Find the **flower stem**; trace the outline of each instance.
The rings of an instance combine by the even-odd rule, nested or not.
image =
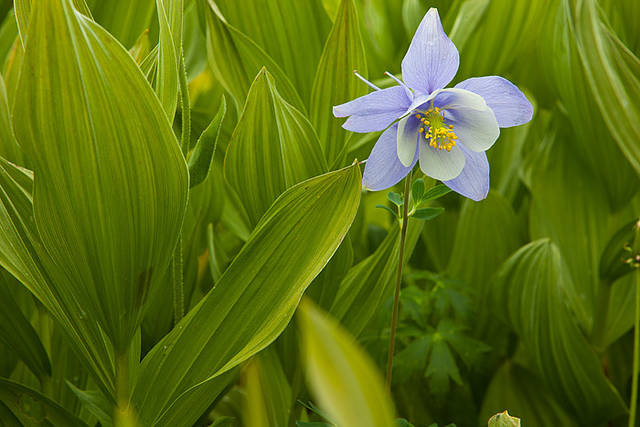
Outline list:
[[[114,427],[137,427],[139,424],[134,410],[130,402],[130,392],[131,380],[130,359],[129,349],[116,356],[116,396],[117,406],[114,415]]]
[[[386,379],[386,389],[390,395],[394,351],[399,305],[399,300],[403,266],[404,258],[405,241],[406,237],[408,222],[408,211],[409,197],[411,182],[411,171],[405,178],[404,198],[403,211],[401,225],[401,230],[399,255],[399,259],[396,280],[391,327],[388,351]]]
[[[636,275],[635,292],[635,312],[634,335],[633,360],[632,377],[632,388],[630,406],[629,427],[634,427],[636,420],[638,393],[638,377],[640,365],[640,270],[636,270],[635,275]]]

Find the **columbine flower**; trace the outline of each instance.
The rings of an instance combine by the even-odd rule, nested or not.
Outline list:
[[[369,132],[385,130],[374,147],[366,164],[362,184],[370,190],[381,190],[392,186],[404,178],[419,160],[421,170],[428,176],[442,181],[453,190],[473,200],[485,199],[489,188],[489,166],[485,151],[491,147],[499,136],[499,128],[524,124],[532,118],[533,110],[532,105],[517,87],[503,77],[491,76],[467,79],[453,88],[443,89],[454,77],[459,65],[459,54],[454,44],[444,33],[437,10],[432,7],[421,22],[402,62],[402,82],[387,72],[399,85],[385,89],[380,89],[357,74],[364,81],[376,91],[333,108],[335,117],[349,117],[342,127],[353,132]]]

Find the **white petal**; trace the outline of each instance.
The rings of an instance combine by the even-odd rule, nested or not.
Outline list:
[[[400,120],[398,124],[397,143],[397,154],[400,161],[405,167],[409,167],[412,163],[414,159],[416,150],[416,145],[418,140],[417,125],[412,122],[417,121],[414,116],[410,115]]]
[[[453,147],[451,151],[437,149],[429,146],[427,141],[420,141],[419,159],[420,165],[420,169],[427,175],[431,177],[442,181],[451,180],[457,177],[463,170],[465,163],[465,157],[462,151],[457,147]]]
[[[453,88],[439,91],[433,99],[434,105],[444,110],[448,123],[453,124],[453,131],[461,143],[471,150],[478,152],[487,150],[495,143],[500,133],[498,124],[494,113],[481,96],[466,90]]]

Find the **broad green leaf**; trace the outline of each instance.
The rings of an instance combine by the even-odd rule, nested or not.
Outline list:
[[[304,104],[288,77],[271,57],[249,37],[228,23],[214,0],[200,0],[203,2],[202,11],[206,19],[207,56],[211,68],[215,76],[222,85],[231,95],[239,113],[254,78],[262,67],[266,67],[274,76],[279,85],[279,89],[284,99],[300,111],[304,111]]]
[[[607,24],[597,1],[593,0],[564,0],[563,4],[570,21],[570,27],[575,38],[579,54],[593,95],[592,99],[598,106],[608,129],[614,137],[619,147],[635,170],[636,174],[640,174],[640,147],[635,143],[640,137],[640,59],[626,47]]]
[[[235,190],[249,217],[252,226],[256,224],[275,199],[288,188],[303,180],[323,173],[327,169],[317,137],[311,125],[303,115],[280,96],[272,76],[264,67],[257,76],[249,91],[244,108],[232,136],[225,160],[225,177]]]
[[[252,359],[246,369],[246,408],[245,412],[246,416],[245,425],[258,427],[283,426],[288,425],[290,408],[292,401],[292,391],[279,360],[278,355],[272,346]]]
[[[509,203],[498,194],[490,193],[487,199],[479,203],[468,200],[463,203],[454,239],[454,245],[449,261],[447,270],[452,277],[462,279],[472,287],[481,291],[485,290],[491,277],[501,264],[505,260],[523,243],[523,232],[519,228],[515,213]]]
[[[335,321],[306,299],[302,303],[298,312],[300,324],[305,372],[310,388],[320,407],[335,424],[341,426],[354,426],[358,425],[391,427],[395,425],[393,404],[383,386],[383,381],[375,364],[359,346],[354,338]]]
[[[208,176],[211,169],[220,131],[226,112],[226,100],[223,94],[221,100],[220,107],[217,113],[211,121],[209,125],[202,133],[188,159],[189,172],[190,176],[190,187],[193,187],[203,182]]]
[[[599,358],[588,343],[574,316],[580,298],[572,284],[572,279],[557,247],[544,238],[524,246],[505,262],[499,271],[491,292],[493,303],[491,307],[499,316],[505,318],[519,336],[526,350],[527,358],[557,399],[576,414],[581,422],[591,425],[607,421],[627,410],[621,397],[604,375]]]
[[[576,286],[576,290],[582,301],[584,317],[580,316],[579,321],[584,331],[588,333],[592,328],[600,291],[599,268],[600,255],[608,239],[607,222],[609,208],[605,191],[602,186],[602,182],[594,178],[575,157],[571,156],[563,142],[555,140],[543,157],[538,160],[532,174],[532,198],[530,212],[529,230],[532,239],[548,237],[558,246],[573,278],[572,286]]]
[[[348,133],[341,126],[342,119],[336,119],[332,113],[333,106],[349,101],[367,92],[367,86],[353,76],[353,71],[357,70],[366,77],[367,70],[363,43],[361,37],[357,11],[353,0],[342,0],[333,27],[326,43],[316,71],[310,102],[310,118],[318,134],[325,157],[329,165],[339,164],[343,161],[341,157],[345,155]]]
[[[17,163],[22,164],[22,153],[13,133],[12,123],[10,115],[10,111],[4,80],[0,74],[0,155],[7,160]]]
[[[71,383],[67,381],[67,385],[70,389],[77,397],[81,401],[84,408],[97,418],[101,425],[105,427],[113,427],[113,417],[112,408],[110,402],[106,399],[102,393],[96,390],[81,390]]]
[[[623,71],[616,68],[630,66],[623,62],[625,50],[616,51],[609,34],[605,34],[604,26],[594,9],[594,1],[586,0],[579,7],[574,0],[565,0],[557,5],[558,11],[552,38],[549,42],[551,47],[552,68],[550,72],[568,117],[561,119],[560,135],[564,140],[561,144],[571,146],[571,155],[584,160],[606,191],[607,197],[615,209],[626,206],[628,200],[640,189],[640,152],[634,144],[628,144],[623,138],[637,138],[640,133],[640,126],[635,126],[635,121],[640,121],[640,104],[632,95],[640,95],[640,62],[635,58],[635,77],[632,70]],[[567,121],[571,124],[573,133],[564,132]]]
[[[489,383],[480,412],[478,423],[482,424],[494,414],[507,408],[510,413],[526,421],[526,425],[539,426],[555,426],[572,427],[576,424],[563,409],[539,381],[533,373],[513,361],[508,360],[499,368]]]
[[[18,28],[19,34],[23,48],[26,46],[26,40],[28,33],[28,29],[31,17],[33,0],[14,0],[14,6],[15,18]],[[91,12],[85,0],[72,0],[74,7],[81,13],[90,18],[92,17]]]
[[[10,408],[14,415],[26,426],[38,425],[45,422],[49,425],[74,427],[87,426],[84,422],[77,418],[60,405],[46,397],[39,392],[12,381],[4,378],[0,378],[0,400]],[[39,420],[38,424],[34,424],[34,420]]]
[[[354,335],[358,336],[373,317],[378,312],[381,305],[392,293],[397,272],[400,244],[400,227],[395,222],[383,241],[374,253],[351,268],[340,284],[337,294],[329,311],[336,318]],[[410,258],[422,228],[423,221],[410,219],[405,246],[405,263]]]
[[[245,34],[264,50],[282,69],[291,80],[307,106],[310,96],[313,79],[323,46],[331,26],[331,22],[323,9],[322,0],[306,0],[302,2],[298,0],[247,0],[240,2],[233,0],[217,0],[217,4],[229,23]]]
[[[0,70],[2,70],[12,48],[18,43],[20,43],[17,24],[15,18],[14,10],[12,9],[0,24]]]
[[[105,342],[103,332],[91,322],[87,322],[87,316],[84,307],[70,296],[68,303],[69,310],[65,310],[46,272],[45,265],[47,259],[40,259],[39,249],[42,245],[34,221],[32,199],[33,176],[31,172],[13,165],[0,158],[0,243],[0,264],[23,284],[48,310],[61,324],[75,343],[76,349],[83,357],[87,367],[93,372],[99,384],[106,390],[113,388],[113,381],[109,357],[110,349]]]
[[[481,23],[486,9],[490,2],[489,0],[463,0],[454,2],[454,7],[459,5],[458,9],[450,10],[447,15],[445,26],[448,22],[450,17],[455,12],[455,20],[452,25],[449,34],[450,39],[454,42],[458,50],[463,50],[466,43],[474,34],[476,30]]]
[[[12,278],[4,270],[0,274],[0,299],[2,308],[0,310],[0,340],[11,347],[13,352],[19,357],[41,381],[51,376],[51,365],[47,354],[38,335],[27,318],[24,315],[19,306],[9,291],[8,286],[15,286],[15,284],[9,282]]]
[[[144,359],[134,395],[134,403],[143,423],[153,425],[171,405],[178,407],[189,402],[181,398],[196,392],[218,376],[236,366],[267,346],[282,332],[292,315],[304,290],[331,258],[351,225],[359,203],[361,178],[358,165],[353,166],[305,181],[291,188],[278,198],[262,218],[231,265],[209,293],[162,341],[158,343]]]
[[[137,0],[133,2],[129,0],[87,0],[91,9],[96,22],[98,23],[123,44],[127,48],[131,48],[139,35],[144,31],[150,28],[156,9],[155,0]]]
[[[16,102],[13,115],[31,118],[14,123],[16,138],[34,166],[35,179],[33,204],[34,216],[42,246],[38,253],[47,257],[46,270],[60,305],[70,307],[80,304],[90,323],[97,322],[119,351],[126,349],[141,320],[142,308],[149,287],[161,278],[176,241],[186,205],[188,181],[187,169],[175,138],[158,101],[144,77],[127,51],[101,27],[75,11],[70,0],[46,0],[34,4]]]
[[[179,65],[182,58],[182,38],[183,16],[183,0],[156,0],[156,7],[159,23],[158,63],[156,79],[154,79],[156,92],[171,124],[173,121],[177,103],[179,86]]]
[[[341,282],[353,264],[354,258],[354,251],[350,235],[350,233],[343,241],[338,249],[328,264],[317,277],[310,286],[306,293],[306,295],[311,297],[315,303],[325,310],[329,310],[335,300]]]

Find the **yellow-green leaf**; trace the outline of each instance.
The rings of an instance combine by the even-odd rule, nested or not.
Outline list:
[[[278,92],[273,77],[264,67],[254,81],[249,91],[244,109],[232,136],[225,160],[225,176],[236,192],[247,213],[252,225],[256,224],[275,199],[288,188],[297,183],[314,176],[322,174],[327,169],[317,137],[310,123],[299,111],[282,99]]]
[[[212,397],[198,392],[220,375],[233,368],[270,344],[282,331],[289,321],[305,289],[331,258],[346,234],[355,216],[360,198],[361,176],[357,164],[347,168],[307,180],[291,188],[278,198],[265,214],[234,261],[213,288],[144,359],[133,398],[137,410],[145,425],[153,425],[170,407],[172,411],[188,403],[183,397],[197,395],[201,400]]]
[[[383,379],[373,361],[359,346],[354,338],[335,321],[318,308],[306,298],[301,304],[298,313],[302,338],[303,355],[306,377],[312,392],[320,407],[327,414],[331,422],[339,426],[350,426],[391,427],[395,426],[393,405],[383,385]]]
[[[332,107],[351,100],[366,93],[368,87],[352,75],[355,69],[366,76],[367,70],[363,43],[361,37],[357,11],[353,0],[342,0],[332,29],[324,48],[316,73],[311,96],[310,109],[310,118],[318,134],[326,160],[330,165],[343,162],[341,157],[346,153],[346,145],[349,134],[341,126],[341,120],[333,117]]]
[[[42,245],[41,255],[47,253],[46,271],[63,306],[80,305],[91,323],[97,322],[119,351],[126,348],[141,319],[142,309],[149,286],[160,279],[176,241],[186,206],[188,179],[186,165],[162,108],[144,77],[127,51],[106,31],[75,10],[70,0],[46,0],[34,3],[14,114],[28,119],[14,123],[16,137],[34,167],[35,176],[33,206],[35,220]]]

